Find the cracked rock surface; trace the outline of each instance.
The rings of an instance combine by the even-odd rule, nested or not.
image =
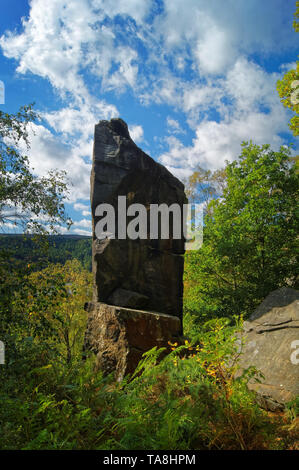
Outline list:
[[[184,237],[175,240],[170,231],[170,239],[162,239],[159,235],[157,239],[150,238],[149,214],[146,239],[115,239],[109,238],[102,240],[96,238],[95,227],[99,219],[95,214],[96,207],[103,203],[114,206],[117,234],[119,229],[118,216],[118,196],[126,196],[126,206],[137,203],[146,207],[148,214],[150,204],[178,204],[182,210],[183,204],[187,203],[183,184],[164,167],[138,148],[130,137],[127,125],[122,119],[111,119],[111,121],[100,121],[95,127],[93,159],[91,178],[91,203],[93,222],[93,237],[92,262],[94,277],[94,292],[93,301],[149,311],[156,311],[182,318],[184,251]],[[182,218],[180,223],[183,228]]]
[[[85,351],[92,350],[96,356],[96,366],[106,374],[114,372],[117,380],[134,371],[144,352],[155,347],[166,347],[166,352],[171,350],[168,343],[181,342],[182,327],[183,277],[184,262],[183,205],[187,203],[183,184],[166,169],[137,147],[130,137],[126,123],[120,119],[111,119],[111,121],[100,121],[95,127],[93,159],[91,175],[91,203],[93,228],[92,253],[92,267],[94,278],[93,301],[86,304],[86,309],[89,313],[84,345]],[[181,216],[175,218],[181,229],[181,234],[179,238],[174,237],[171,229],[168,237],[163,238],[159,230],[155,239],[150,234],[150,204],[169,206],[175,203],[179,207]],[[142,205],[146,218],[144,238],[130,239],[122,234],[132,219],[127,217],[124,228],[123,219],[132,203]],[[115,238],[110,236],[100,239],[97,230],[101,216],[96,209],[102,204],[109,204],[109,211],[112,205],[115,216]],[[125,210],[119,207],[119,195],[125,203]],[[171,215],[170,226],[173,220]]]
[[[272,411],[283,408],[284,404],[299,395],[299,292],[294,289],[284,287],[271,292],[244,325],[243,337],[245,341],[240,362],[242,370],[254,365],[265,376],[261,384],[250,382],[249,387],[257,392],[258,400],[263,407]]]

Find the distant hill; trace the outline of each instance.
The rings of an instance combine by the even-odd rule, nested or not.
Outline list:
[[[70,259],[78,259],[87,270],[91,271],[91,237],[76,235],[52,235],[47,237],[47,246],[42,247],[37,243],[32,235],[16,234],[0,234],[0,252],[5,251],[12,263],[17,263],[21,266],[27,264],[36,263],[39,270],[51,263],[59,263],[63,264]]]

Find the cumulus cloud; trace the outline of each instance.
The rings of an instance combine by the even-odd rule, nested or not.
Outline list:
[[[78,221],[75,221],[72,226],[72,232],[78,234],[78,235],[91,236],[92,232],[91,225],[91,219],[82,219]]]
[[[82,229],[76,228],[71,231],[79,235],[84,236],[91,236],[92,234],[91,229],[90,231]]]
[[[99,120],[119,116],[118,108],[110,101],[127,91],[143,105],[168,105],[167,112],[168,149],[158,159],[180,177],[188,175],[198,163],[209,168],[217,168],[240,154],[240,141],[253,139],[258,143],[269,143],[276,147],[283,143],[282,133],[287,131],[288,113],[281,105],[275,91],[276,73],[268,72],[256,63],[260,57],[291,49],[293,42],[292,22],[293,6],[282,0],[252,0],[248,2],[209,0],[165,0],[158,5],[154,0],[51,0],[31,0],[30,16],[23,20],[23,31],[6,32],[0,39],[4,55],[17,61],[17,72],[21,74],[31,73],[47,79],[64,100],[61,109],[41,113],[44,122],[35,126],[30,155],[31,163],[39,175],[51,168],[66,169],[72,184],[70,201],[89,200],[89,180],[94,124]],[[184,144],[178,138],[182,128],[180,121],[183,115],[194,135],[191,145]],[[134,122],[129,131],[136,142],[144,141],[144,125]],[[171,116],[171,108],[181,114],[179,120]],[[293,64],[281,64],[281,71],[288,68]],[[81,208],[82,216],[87,217],[88,209]]]
[[[42,117],[56,132],[64,134],[65,137],[71,137],[79,134],[86,139],[90,138],[94,131],[94,125],[101,119],[110,119],[119,115],[117,109],[114,105],[108,104],[102,101],[103,102],[94,103],[90,106],[86,104],[79,106],[81,107],[68,106],[55,111],[40,113]]]
[[[279,136],[279,132],[282,129],[286,130],[284,112],[280,113],[275,108],[270,114],[260,113],[253,111],[243,116],[242,120],[235,116],[221,122],[211,121],[202,121],[197,127],[196,132],[196,136],[193,140],[191,146],[185,146],[176,138],[168,139],[169,150],[160,156],[159,161],[166,166],[174,173],[178,176],[187,176],[191,174],[193,169],[199,164],[205,168],[214,169],[220,168],[224,166],[226,160],[231,161],[237,158],[241,151],[240,145],[242,141],[250,141],[254,135],[254,142],[258,144],[271,143],[274,148],[278,149],[283,143],[283,139]]]
[[[62,235],[69,234],[69,230],[65,227],[61,226],[54,226],[54,229],[57,233],[58,234]]]
[[[279,103],[279,98],[275,90],[275,85],[279,75],[274,73],[270,74],[264,71],[260,66],[242,57],[236,61],[234,65],[227,74],[224,86],[224,92],[233,99],[236,110],[239,112],[247,111],[253,109],[257,110],[262,106],[267,106],[269,109]]]
[[[165,43],[169,49],[189,49],[190,53],[197,61],[198,66],[206,72],[219,74],[224,71],[228,65],[240,54],[245,52],[250,54],[257,51],[270,52],[289,49],[292,42],[292,5],[287,5],[285,0],[252,0],[248,2],[237,2],[233,0],[227,0],[223,3],[216,0],[185,0],[183,6],[180,0],[164,0],[164,14],[156,18],[156,26],[164,37]],[[283,29],[282,25],[290,25]]]
[[[29,137],[31,144],[29,151],[24,148],[29,158],[31,167],[33,168],[34,173],[40,176],[45,174],[52,169],[65,170],[70,184],[70,190],[69,201],[74,202],[80,199],[89,199],[89,192],[91,163],[85,159],[85,155],[81,150],[80,146],[78,147],[75,141],[73,144],[63,142],[59,135],[54,134],[48,129],[42,125],[32,124]]]
[[[81,213],[83,217],[91,216],[91,211],[89,206],[81,203],[75,203],[74,202],[73,207],[76,211],[81,212]]]
[[[231,43],[229,32],[219,30],[217,26],[213,24],[205,33],[203,39],[200,39],[197,43],[195,51],[195,57],[197,60],[198,69],[205,74],[221,74],[233,63],[236,56],[236,52]]]
[[[149,13],[152,5],[152,0],[119,0],[116,2],[109,0],[92,0],[92,5],[95,9],[99,9],[109,16],[112,17],[118,15],[123,15],[128,16],[134,19],[138,23],[142,22]]]
[[[15,233],[19,232],[19,227],[15,224],[10,222],[6,222],[6,223],[1,224],[0,230],[4,233],[10,233],[11,231]]]
[[[202,89],[187,87],[184,93],[184,104],[190,125],[195,131],[195,137],[190,146],[185,146],[176,138],[167,139],[169,150],[161,155],[159,160],[173,172],[184,176],[190,173],[199,163],[202,167],[215,169],[224,166],[226,160],[231,161],[239,156],[241,142],[252,140],[258,144],[270,143],[277,150],[284,142],[280,134],[288,131],[287,125],[288,113],[281,105],[279,98],[275,91],[275,84],[278,77],[277,73],[268,73],[256,64],[241,56],[228,71],[226,75],[212,84],[206,85]],[[200,111],[216,110],[220,113],[218,120],[200,116]]]
[[[120,44],[117,38],[119,27],[115,19],[120,15],[132,18],[138,25],[147,16],[151,8],[152,1],[129,0],[114,2],[110,0],[53,0],[49,3],[42,0],[32,0],[29,19],[22,18],[23,32],[19,34],[15,32],[7,32],[0,39],[0,45],[6,57],[16,59],[18,63],[17,72],[23,74],[30,72],[46,79],[62,94],[68,92],[72,94],[78,104],[83,103],[91,104],[93,100],[84,79],[84,72],[87,68],[106,90],[124,91],[127,86],[134,88],[138,71],[138,54],[135,49],[124,43]],[[128,27],[128,36],[132,28]]]
[[[133,126],[129,126],[129,132],[131,137],[134,142],[138,143],[143,141],[144,132],[142,126],[140,125],[131,125]]]
[[[76,226],[80,227],[89,228],[91,227],[91,220],[87,219],[82,219],[82,220],[74,222],[73,225],[73,226],[78,227]]]
[[[181,127],[181,126],[178,120],[173,119],[169,116],[168,116],[166,121],[168,129],[168,132],[174,134],[184,134],[185,132]]]
[[[285,0],[254,0],[240,4],[232,0],[221,2],[217,0],[185,0],[184,4],[179,0],[164,0],[158,9],[154,0],[120,0],[116,2],[109,0],[53,0],[49,3],[42,0],[32,0],[29,19],[23,19],[23,33],[8,32],[0,38],[0,44],[6,56],[18,60],[18,73],[31,72],[47,79],[61,92],[71,92],[80,101],[91,103],[91,96],[83,74],[86,69],[99,81],[103,90],[113,90],[120,94],[128,87],[135,90],[140,98],[146,96],[149,100],[151,95],[147,91],[148,85],[153,85],[152,67],[155,66],[154,80],[160,80],[161,98],[167,101],[173,98],[173,80],[171,87],[163,86],[163,76],[167,81],[174,74],[171,65],[182,71],[188,61],[192,61],[192,66],[203,78],[207,75],[223,75],[234,63],[239,56],[262,51],[266,53],[289,48],[292,43],[292,35],[290,7],[286,8]],[[140,44],[147,53],[141,53]],[[288,21],[291,26],[282,28]],[[121,26],[118,17],[123,17]]]

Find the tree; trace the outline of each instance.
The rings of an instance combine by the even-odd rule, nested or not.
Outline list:
[[[285,74],[282,79],[277,81],[277,90],[282,102],[284,106],[292,110],[296,115],[292,117],[290,121],[289,126],[295,136],[299,136],[299,69],[299,60],[296,64],[296,69],[291,70],[286,73]],[[296,10],[294,15],[295,19],[293,23],[293,25],[295,32],[299,32],[299,23],[296,19],[299,19],[299,0],[296,3]]]
[[[79,261],[75,259],[67,261],[65,265],[57,264],[51,264],[43,270],[29,274],[26,289],[18,293],[15,304],[15,312],[24,317],[26,327],[23,326],[23,334],[32,336],[39,343],[44,342],[48,348],[54,347],[63,362],[70,364],[74,358],[81,357],[83,333],[86,327],[86,312],[84,312],[84,305],[87,299],[91,297],[92,285],[92,274],[84,269]]]
[[[222,193],[224,189],[226,182],[226,176],[225,169],[221,169],[213,171],[204,169],[201,167],[199,165],[185,183],[186,190],[186,194],[188,198],[189,202],[193,202],[198,203],[203,205],[204,210],[207,210],[208,204],[212,199],[219,197]]]
[[[65,181],[65,172],[52,171],[47,176],[39,177],[35,175],[29,165],[29,159],[21,150],[24,145],[29,149],[29,127],[38,117],[34,111],[32,105],[21,107],[17,114],[10,114],[0,111],[0,228],[4,231],[7,223],[23,231],[28,231],[40,235],[56,231],[56,226],[71,222],[66,215],[63,200],[67,193],[67,187]],[[22,328],[22,315],[17,320],[14,316],[14,306],[17,296],[28,288],[28,273],[36,268],[31,260],[25,267],[16,261],[14,254],[5,246],[0,251],[0,339],[5,342],[8,352],[15,348],[10,333],[10,323],[18,321]],[[43,249],[47,247],[47,238],[39,235],[36,247],[42,256],[46,255]]]
[[[55,231],[56,225],[71,224],[65,212],[63,200],[67,193],[67,187],[65,181],[66,173],[53,170],[47,176],[39,177],[35,175],[29,165],[29,158],[20,151],[21,144],[25,144],[29,150],[29,139],[28,132],[30,123],[34,122],[39,117],[33,110],[33,105],[24,106],[15,114],[10,114],[0,111],[0,226],[4,227],[7,222],[26,231],[45,232],[45,225],[51,231]]]
[[[295,171],[294,164],[289,161],[290,149],[283,147],[277,152],[272,151],[268,145],[258,146],[251,143],[242,143],[243,149],[239,159],[226,166],[227,183],[221,199],[214,199],[209,204],[209,210],[205,218],[203,245],[200,250],[187,253],[186,258],[185,285],[185,308],[201,317],[241,315],[251,313],[253,309],[269,292],[284,285],[296,286],[296,267],[295,246],[298,229],[298,215],[296,211],[298,203],[298,176]]]
[[[299,1],[296,1],[296,10],[294,14],[293,29],[294,27],[295,32],[299,32],[299,21],[296,20],[299,20]]]

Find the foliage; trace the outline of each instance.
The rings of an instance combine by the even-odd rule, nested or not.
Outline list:
[[[0,367],[0,415],[1,449],[239,449],[253,449],[284,448],[291,444],[289,434],[280,437],[280,430],[269,416],[256,405],[254,395],[245,387],[249,379],[258,378],[257,372],[252,368],[245,371],[238,379],[234,378],[238,368],[239,346],[236,334],[243,325],[238,321],[235,327],[226,319],[215,319],[198,328],[194,317],[188,313],[185,317],[185,333],[191,338],[182,345],[172,344],[172,353],[158,361],[163,349],[154,348],[145,354],[134,374],[125,378],[121,383],[115,382],[112,375],[105,377],[95,369],[92,355],[82,360],[82,348],[86,326],[86,314],[83,309],[84,301],[90,296],[91,274],[83,269],[78,261],[72,260],[63,265],[51,265],[41,271],[23,272],[22,289],[15,289],[9,317],[1,317],[7,320],[6,329],[0,329],[6,345],[6,364]],[[294,422],[293,415],[287,419]]]
[[[72,236],[51,236],[35,239],[35,237],[22,235],[0,235],[0,327],[1,341],[5,333],[6,341],[12,343],[11,332],[7,327],[16,314],[16,300],[23,298],[24,306],[27,305],[27,300],[26,295],[33,291],[32,280],[33,273],[41,270],[53,263],[64,263],[74,258],[79,260],[90,273],[91,269],[91,240],[88,238]],[[24,320],[21,312],[16,322],[21,326]],[[57,292],[57,302],[59,305],[59,289]],[[84,303],[88,297],[82,298],[82,303]]]
[[[292,419],[295,419],[299,417],[299,396],[298,396],[292,400],[287,404],[287,408]]]
[[[208,204],[212,199],[219,197],[222,193],[226,184],[226,180],[225,169],[223,169],[212,171],[203,169],[199,165],[185,183],[186,189],[186,194],[188,198],[189,202],[194,202],[203,204],[205,210],[207,210]]]
[[[49,172],[47,176],[37,177],[29,165],[29,159],[22,151],[22,146],[29,148],[29,126],[39,117],[33,110],[33,105],[24,106],[15,114],[8,114],[0,110],[0,226],[9,223],[28,231],[42,233],[46,231],[45,224],[50,231],[55,231],[57,225],[72,224],[65,212],[63,200],[67,193],[67,187],[65,181],[66,173],[54,170]]]
[[[24,278],[21,290],[15,290],[12,309],[7,320],[9,324],[7,328],[8,344],[14,339],[14,345],[18,344],[21,348],[31,337],[30,342],[38,345],[42,342],[47,342],[47,350],[43,354],[55,354],[56,361],[71,363],[73,358],[81,352],[81,333],[85,326],[85,313],[83,309],[84,304],[91,296],[91,290],[92,284],[91,273],[85,271],[77,260],[67,261],[64,266],[58,264],[52,265],[41,271],[28,273]],[[9,351],[12,358],[14,351]]]
[[[299,32],[299,21],[296,20],[299,20],[299,1],[296,1],[296,10],[294,14],[293,29],[294,27],[295,32]]]
[[[1,383],[0,392],[1,398],[0,427],[6,436],[1,445],[2,448],[42,448],[47,445],[51,448],[61,448],[67,440],[65,448],[70,448],[78,432],[86,431],[86,423],[91,424],[88,418],[88,409],[91,389],[94,395],[93,399],[97,401],[94,389],[98,383],[94,378],[89,360],[82,362],[82,352],[83,336],[86,326],[86,314],[83,308],[85,301],[91,296],[91,273],[85,271],[76,259],[63,265],[49,265],[46,269],[39,272],[23,272],[20,289],[15,288],[11,299],[10,309],[1,318],[1,338],[5,344],[6,364],[0,367]],[[80,395],[74,408],[74,396]],[[74,420],[69,428],[69,418]],[[83,395],[85,406],[81,405]],[[59,441],[59,435],[65,436]]]
[[[293,69],[285,73],[282,79],[277,81],[277,90],[282,102],[284,106],[292,110],[296,115],[291,118],[290,121],[289,126],[295,137],[299,135],[299,69],[299,60],[296,64],[296,69]],[[295,19],[294,20],[293,25],[295,32],[299,32],[299,23],[297,20],[299,17],[299,3],[297,0],[296,5],[296,10],[294,15]]]
[[[292,110],[296,115],[291,118],[290,121],[289,126],[295,136],[299,136],[299,63],[297,60],[296,68],[286,72],[282,79],[277,81],[277,90],[284,106]]]
[[[87,271],[91,271],[91,238],[77,235],[48,235],[45,240],[47,241],[45,249],[41,249],[40,243],[36,243],[35,239],[32,235],[10,234],[0,234],[0,249],[6,252],[7,259],[9,257],[9,265],[16,267],[17,265],[24,270],[30,264],[33,270],[39,270],[45,267],[49,264],[56,263],[65,264],[66,260],[78,259]]]
[[[94,371],[92,357],[83,362],[78,353],[71,363],[59,361],[49,346],[51,339],[44,336],[22,343],[22,361],[9,361],[2,372],[0,393],[2,405],[0,411],[1,449],[250,449],[275,448],[275,427],[267,415],[254,403],[254,395],[247,390],[246,384],[255,371],[247,371],[237,380],[233,379],[238,353],[236,338],[232,335],[236,328],[228,327],[226,319],[209,322],[202,330],[190,329],[194,339],[178,347],[174,343],[172,353],[159,362],[158,357],[162,351],[155,348],[145,354],[135,374],[120,383],[114,382],[112,376],[105,377]]]
[[[297,263],[295,249],[298,230],[298,175],[289,160],[290,150],[282,147],[279,152],[272,151],[268,145],[260,146],[244,143],[240,158],[226,167],[227,183],[221,199],[212,200],[209,205],[209,212],[205,218],[203,245],[200,250],[187,252],[185,275],[185,310],[197,315],[201,322],[214,316],[227,317],[234,315],[249,314],[269,292],[284,285],[295,286]]]

